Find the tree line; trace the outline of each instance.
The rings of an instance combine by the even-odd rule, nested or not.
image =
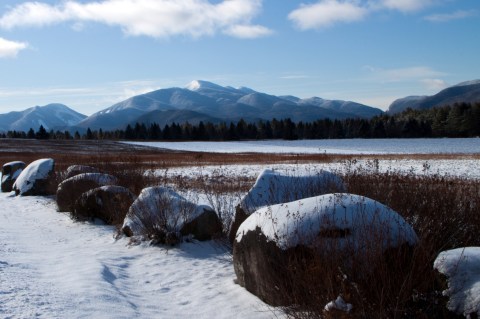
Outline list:
[[[451,106],[420,110],[408,109],[398,114],[390,115],[386,113],[369,119],[349,119],[339,120],[323,119],[310,122],[300,122],[296,123],[289,119],[259,121],[254,123],[247,123],[244,119],[237,122],[207,123],[200,122],[196,125],[188,123],[181,124],[173,123],[162,128],[156,123],[148,125],[141,123],[129,125],[123,130],[108,131],[87,129],[82,135],[78,131],[73,134],[68,131],[47,131],[42,125],[36,133],[32,128],[27,132],[10,131],[0,135],[4,138],[66,139],[88,139],[135,140],[185,140],[220,141],[266,139],[283,139],[287,140],[304,139],[332,139],[355,138],[409,138],[432,137],[473,137],[480,136],[480,103],[457,103]]]

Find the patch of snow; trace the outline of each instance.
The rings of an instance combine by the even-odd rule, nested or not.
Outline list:
[[[383,250],[392,247],[397,247],[404,243],[412,245],[416,243],[418,239],[412,227],[397,213],[388,207],[376,201],[366,197],[350,194],[335,193],[313,197],[291,202],[269,206],[260,209],[248,217],[240,226],[236,235],[236,241],[240,242],[245,234],[250,231],[255,231],[258,226],[269,241],[274,241],[279,248],[286,249],[302,244],[309,245],[318,236],[320,231],[344,231],[348,236],[332,239],[340,249],[351,247],[357,252],[365,250],[374,237]]]
[[[343,298],[340,296],[339,295],[335,301],[333,301],[329,302],[326,306],[325,304],[324,310],[328,312],[334,310],[338,310],[343,311],[348,313],[349,312],[353,309],[353,305],[345,302]]]
[[[50,158],[45,159],[40,159],[33,162],[28,165],[20,174],[16,180],[13,186],[14,189],[18,189],[20,194],[23,194],[29,191],[33,186],[35,181],[47,178],[48,174],[52,171],[54,164],[54,160]]]
[[[245,141],[231,142],[123,142],[129,144],[147,146],[165,149],[188,151],[223,153],[261,153],[316,154],[480,154],[480,138],[464,138],[452,139],[446,138],[436,139],[423,138],[419,139],[343,139],[321,140],[298,140],[294,141],[274,140]]]
[[[449,310],[458,314],[462,314],[469,319],[473,313],[480,317],[480,247],[465,247],[441,252],[436,259],[434,263],[434,268],[447,277],[448,285],[448,289],[443,291],[443,295],[448,296],[449,300],[447,306]]]
[[[40,197],[17,197],[0,192],[0,220],[5,221],[0,223],[0,318],[98,318],[102,319],[145,318],[240,318],[267,319],[275,316],[274,310],[232,281],[235,276],[231,259],[226,251],[212,242],[196,243],[183,243],[176,248],[166,249],[144,245],[130,246],[127,238],[114,239],[115,227],[74,222],[65,214],[56,212],[56,204],[52,199]]]

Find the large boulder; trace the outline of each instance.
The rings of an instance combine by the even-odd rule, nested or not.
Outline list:
[[[301,199],[330,193],[341,192],[345,192],[346,188],[342,179],[338,176],[328,171],[323,170],[313,173],[289,174],[267,169],[260,173],[254,185],[242,199],[236,209],[235,215],[230,226],[229,237],[230,243],[233,243],[238,228],[248,216],[260,208],[271,205],[289,202]]]
[[[113,186],[103,186],[88,191],[84,193],[76,200],[72,214],[76,219],[91,219],[98,218],[109,224],[115,225],[122,224],[129,208],[136,198],[134,194],[127,188],[120,186]]]
[[[39,159],[29,164],[20,174],[13,185],[12,189],[15,191],[16,195],[29,196],[41,196],[54,194],[55,186],[55,172],[54,174],[55,161],[50,158],[45,159]]]
[[[150,187],[142,190],[139,196],[131,206],[124,221],[122,229],[127,236],[143,236],[153,240],[159,243],[170,244],[176,244],[181,240],[181,236],[191,235],[198,240],[207,240],[221,232],[222,226],[218,217],[211,207],[204,205],[197,205],[189,201],[171,189],[163,187]]]
[[[64,180],[83,173],[100,173],[100,171],[96,168],[90,166],[82,165],[72,165],[68,167],[64,173],[64,177],[63,178]]]
[[[413,246],[418,240],[414,231],[398,213],[380,203],[362,196],[336,193],[313,197],[287,203],[263,207],[248,217],[237,231],[233,247],[233,261],[238,283],[266,302],[274,306],[287,305],[293,302],[285,292],[291,289],[288,278],[291,268],[286,267],[289,261],[299,256],[304,259],[314,258],[330,263],[333,257],[344,263],[338,266],[345,272],[370,273],[377,258],[383,258],[385,253],[397,248],[402,250],[404,246]],[[331,279],[325,277],[325,282]]]
[[[108,174],[94,173],[83,173],[67,179],[58,185],[57,194],[57,202],[58,210],[62,212],[73,212],[75,203],[82,194],[92,189],[108,185],[113,185],[117,184],[117,178]]]
[[[434,263],[434,269],[446,276],[447,282],[447,289],[443,291],[443,295],[449,298],[447,305],[448,310],[460,315],[463,315],[468,318],[480,318],[480,247],[465,247],[446,251],[440,253]]]
[[[1,191],[4,192],[11,192],[12,190],[13,185],[16,180],[25,167],[25,163],[21,161],[15,161],[4,164],[2,168]]]

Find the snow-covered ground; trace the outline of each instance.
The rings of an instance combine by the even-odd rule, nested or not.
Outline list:
[[[480,138],[462,138],[456,139],[442,138],[440,139],[343,139],[321,140],[299,140],[295,141],[275,140],[246,141],[232,142],[124,142],[130,144],[161,148],[173,150],[207,152],[224,153],[245,153],[249,152],[258,153],[283,153],[306,154],[442,154],[480,154]]]
[[[454,176],[476,179],[480,179],[480,160],[468,158],[462,159],[423,160],[407,159],[369,160],[359,160],[342,162],[322,163],[281,164],[255,164],[211,166],[170,168],[166,170],[157,170],[159,176],[167,175],[174,176],[206,177],[225,176],[235,177],[236,176],[248,177],[254,179],[265,169],[273,169],[289,175],[298,175],[310,173],[315,173],[321,170],[341,173],[349,170],[351,171],[358,170],[370,172],[398,172],[406,174],[428,175],[434,174]]]
[[[230,258],[219,246],[211,242],[182,244],[177,248],[168,249],[144,245],[130,246],[126,238],[114,239],[114,227],[74,222],[66,214],[58,213],[53,199],[38,197],[16,197],[11,194],[0,193],[0,308],[0,318],[270,318],[274,316],[273,312],[257,298],[233,282],[235,276]]]

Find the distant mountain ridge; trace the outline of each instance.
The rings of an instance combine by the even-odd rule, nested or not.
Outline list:
[[[409,108],[422,110],[423,109],[427,109],[449,105],[452,105],[456,103],[471,103],[480,102],[480,80],[475,80],[471,81],[463,82],[447,88],[432,96],[411,96],[395,100],[389,107],[388,113],[393,114],[399,113]]]
[[[6,113],[7,114],[0,114],[0,131],[22,131],[26,132],[31,128],[37,131],[41,125],[47,130],[66,127],[75,125],[87,117],[87,116],[75,111],[63,104],[54,103],[43,106],[36,106],[23,111]]]
[[[314,120],[326,118],[334,119],[357,118],[369,118],[382,114],[382,110],[350,101],[328,100],[318,98],[302,99],[291,96],[276,96],[262,93],[246,87],[236,88],[228,86],[224,87],[214,83],[206,81],[197,80],[191,82],[184,88],[167,88],[132,97],[96,113],[80,122],[77,127],[81,129],[97,129],[101,128],[105,130],[122,129],[133,122],[152,122],[151,117],[157,118],[156,122],[165,124],[188,122],[195,124],[201,121],[224,122],[237,121],[242,118],[247,121],[279,119],[289,118],[294,121],[310,122]]]

